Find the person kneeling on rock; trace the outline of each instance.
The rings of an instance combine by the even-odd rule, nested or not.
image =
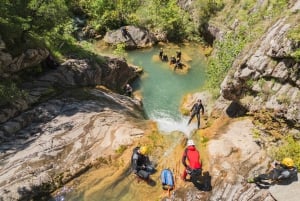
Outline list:
[[[132,91],[133,91],[132,87],[128,84],[126,84],[125,88],[124,86],[125,95],[131,97],[132,95]]]
[[[290,158],[284,158],[282,161],[282,162],[275,161],[271,164],[272,168],[273,169],[269,172],[264,174],[261,174],[252,178],[248,178],[247,181],[249,183],[260,183],[264,181],[262,180],[281,181],[291,179],[296,177],[297,175],[297,169],[294,164],[294,161]]]
[[[152,165],[150,161],[148,155],[147,157],[148,151],[148,147],[146,146],[142,146],[140,147],[136,147],[133,149],[133,153],[131,159],[132,172],[138,176],[140,178],[147,181],[149,180],[149,176],[155,172],[155,168]]]

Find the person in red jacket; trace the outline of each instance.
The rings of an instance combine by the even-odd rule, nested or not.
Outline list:
[[[202,170],[202,164],[201,164],[199,151],[196,149],[195,144],[193,140],[188,140],[187,142],[187,146],[183,154],[182,159],[182,163],[185,167],[184,171],[182,175],[182,178],[185,182],[187,174],[190,174],[194,171],[198,171],[201,176]],[[187,163],[188,160],[188,165]]]

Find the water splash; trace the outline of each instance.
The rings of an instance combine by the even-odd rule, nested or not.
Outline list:
[[[157,123],[159,130],[168,133],[170,133],[174,131],[178,131],[182,132],[187,136],[185,137],[189,137],[193,130],[197,128],[197,127],[196,123],[192,123],[189,125],[187,125],[187,124],[189,117],[187,117],[180,115],[174,116],[174,114],[167,111],[161,110],[159,111],[154,111],[149,115],[150,119],[154,120]]]

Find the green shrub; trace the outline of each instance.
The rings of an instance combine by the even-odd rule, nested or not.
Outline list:
[[[116,56],[124,57],[126,55],[125,46],[126,46],[125,43],[118,43],[116,46],[115,51],[114,49],[113,54],[118,55]]]
[[[271,153],[270,155],[275,159],[281,161],[283,158],[288,157],[293,159],[299,171],[300,169],[300,142],[296,140],[291,136],[289,135],[283,139],[283,143],[282,145],[278,147],[274,147],[271,151]]]
[[[246,43],[246,40],[244,34],[244,30],[240,30],[242,31],[236,34],[232,32],[227,33],[222,41],[217,41],[215,45],[216,49],[217,49],[216,56],[210,59],[208,65],[207,72],[208,78],[207,85],[206,87],[210,89],[219,89],[221,83],[225,77],[229,69],[231,68],[232,64],[236,57],[240,52],[243,48]]]
[[[23,97],[26,96],[26,92],[23,90],[19,89],[15,83],[11,81],[6,81],[8,82],[1,81],[0,84],[0,105],[4,105],[11,102],[12,101]]]
[[[126,145],[120,145],[118,149],[115,150],[115,151],[117,154],[121,154],[125,152],[124,151],[128,148],[127,147]]]

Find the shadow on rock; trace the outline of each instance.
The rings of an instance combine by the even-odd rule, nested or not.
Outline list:
[[[231,102],[231,103],[226,110],[226,114],[230,117],[233,118],[242,116],[246,114],[247,110],[247,109],[238,103],[236,102]]]
[[[192,178],[191,181],[198,190],[205,191],[211,191],[212,189],[211,180],[212,178],[208,171],[204,172],[203,171],[203,175],[199,175],[198,178]]]

